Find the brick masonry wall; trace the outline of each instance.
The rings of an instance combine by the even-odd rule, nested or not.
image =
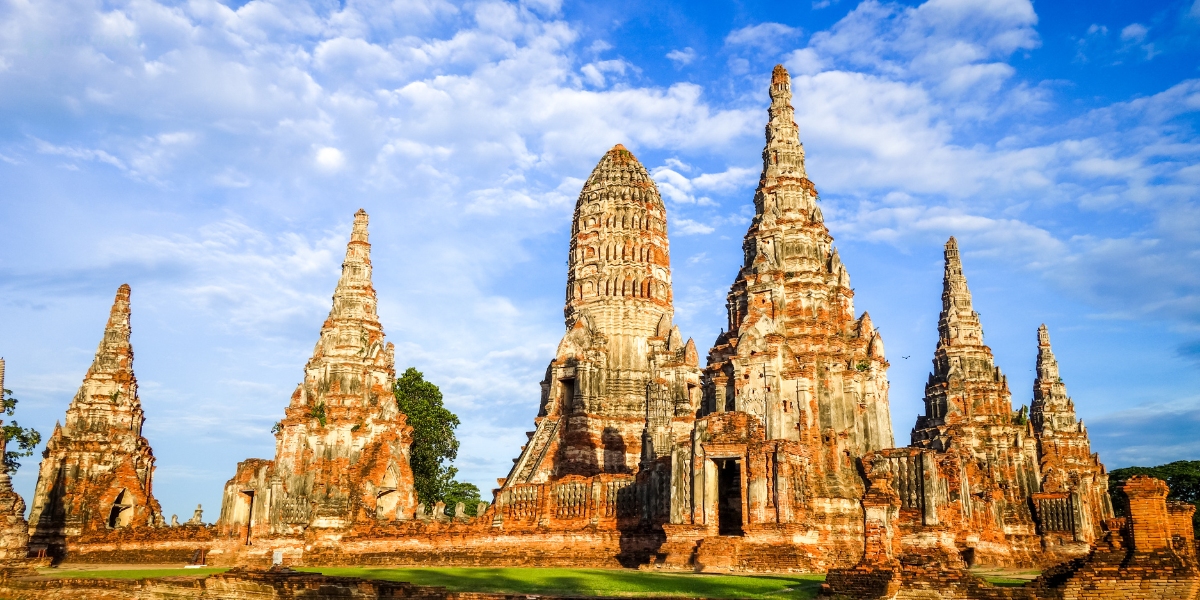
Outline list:
[[[1020,588],[996,588],[965,570],[937,565],[928,566],[912,565],[881,566],[864,561],[854,568],[830,570],[824,591],[826,595],[863,600],[885,598],[900,600],[905,598],[987,600],[1195,600],[1200,594],[1200,571],[1195,552],[1184,544],[1172,545],[1172,524],[1183,517],[1166,508],[1167,487],[1162,481],[1146,477],[1130,478],[1123,489],[1129,501],[1130,518],[1108,519],[1104,525],[1105,534],[1088,555],[1049,568],[1036,580]],[[882,527],[867,532],[878,536]],[[879,539],[866,544],[880,545]]]

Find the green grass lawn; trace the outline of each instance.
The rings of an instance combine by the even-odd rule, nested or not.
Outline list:
[[[1020,587],[1029,582],[1029,580],[1023,579],[1017,579],[1001,577],[981,577],[986,581],[1000,587]]]
[[[130,579],[153,578],[173,576],[206,576],[211,574],[224,572],[229,569],[219,568],[179,569],[126,570],[112,570],[62,571],[55,569],[46,569],[40,570],[40,575],[58,578],[121,578]]]
[[[821,574],[769,575],[707,575],[626,570],[530,568],[408,568],[387,569],[363,568],[302,568],[302,570],[332,575],[407,582],[418,585],[439,586],[455,591],[556,595],[663,596],[768,599],[809,599],[815,597],[825,577]]]
[[[445,587],[451,591],[556,595],[679,596],[717,598],[742,598],[768,600],[795,600],[815,598],[824,574],[762,575],[716,575],[628,570],[525,568],[326,568],[304,567],[299,570],[330,575],[407,582],[417,585]],[[142,578],[176,576],[202,576],[222,572],[227,569],[161,569],[157,570],[108,570],[74,571],[44,570],[43,575],[53,577],[109,578]]]

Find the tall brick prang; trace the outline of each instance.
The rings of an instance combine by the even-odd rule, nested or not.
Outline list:
[[[688,562],[693,553],[716,569],[725,565],[815,569],[851,561],[861,550],[860,496],[864,493],[856,462],[865,453],[894,445],[888,405],[887,368],[882,339],[866,313],[856,317],[849,276],[824,222],[817,190],[806,174],[804,151],[794,119],[790,75],[779,65],[772,74],[760,180],[753,198],[755,214],[743,241],[744,261],[726,298],[728,329],[715,340],[704,374],[704,401],[691,438],[675,448],[671,525],[667,526],[669,559]],[[799,544],[795,531],[809,532]]]
[[[134,355],[130,341],[130,286],[126,284],[118,289],[102,339],[81,386],[67,409],[64,422],[55,426],[44,451],[30,514],[31,548],[61,551],[67,538],[93,531],[154,526],[161,521],[161,509],[152,494],[155,459],[150,444],[141,434],[145,417],[141,406],[133,364]]]
[[[1074,403],[1068,395],[1051,347],[1048,329],[1043,323],[1037,331],[1038,351],[1030,417],[1036,437],[1041,478],[1041,493],[1034,496],[1035,507],[1042,513],[1039,517],[1042,535],[1068,535],[1071,541],[1091,544],[1099,538],[1102,523],[1114,515],[1108,492],[1108,473],[1096,454],[1091,451],[1087,430],[1082,421],[1076,418]],[[1065,514],[1055,515],[1059,506],[1065,509]],[[1066,521],[1060,524],[1049,521]]]
[[[304,373],[304,382],[298,385],[276,428],[276,454],[273,461],[253,459],[240,463],[236,476],[226,484],[219,525],[223,535],[239,538],[251,545],[256,537],[276,537],[308,540],[334,538],[359,525],[368,527],[375,522],[413,519],[417,507],[408,455],[412,433],[392,394],[395,375],[393,345],[386,341],[377,313],[377,301],[372,279],[367,212],[357,211],[331,310]]]

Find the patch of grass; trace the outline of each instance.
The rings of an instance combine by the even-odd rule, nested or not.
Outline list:
[[[555,595],[630,596],[677,596],[719,598],[742,598],[762,600],[795,600],[815,598],[824,579],[824,574],[731,575],[682,574],[628,570],[525,568],[301,568],[301,570],[331,575],[406,582],[418,585],[446,587],[449,591]]]
[[[996,586],[1003,587],[1020,587],[1026,584],[1030,580],[999,577],[983,577],[984,580]]]
[[[229,569],[219,568],[179,569],[126,570],[109,570],[61,571],[53,569],[40,571],[40,575],[48,577],[61,578],[115,578],[130,579],[153,578],[173,576],[205,576],[226,571]]]

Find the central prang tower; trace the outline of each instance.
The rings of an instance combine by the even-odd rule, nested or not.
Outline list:
[[[564,336],[543,382],[537,426],[501,487],[554,480],[571,475],[630,474],[668,454],[675,435],[686,436],[695,414],[699,384],[698,356],[692,340],[685,341],[672,322],[673,312],[666,211],[660,195],[648,172],[628,149],[618,144],[604,155],[582,188],[574,214],[567,275]]]

